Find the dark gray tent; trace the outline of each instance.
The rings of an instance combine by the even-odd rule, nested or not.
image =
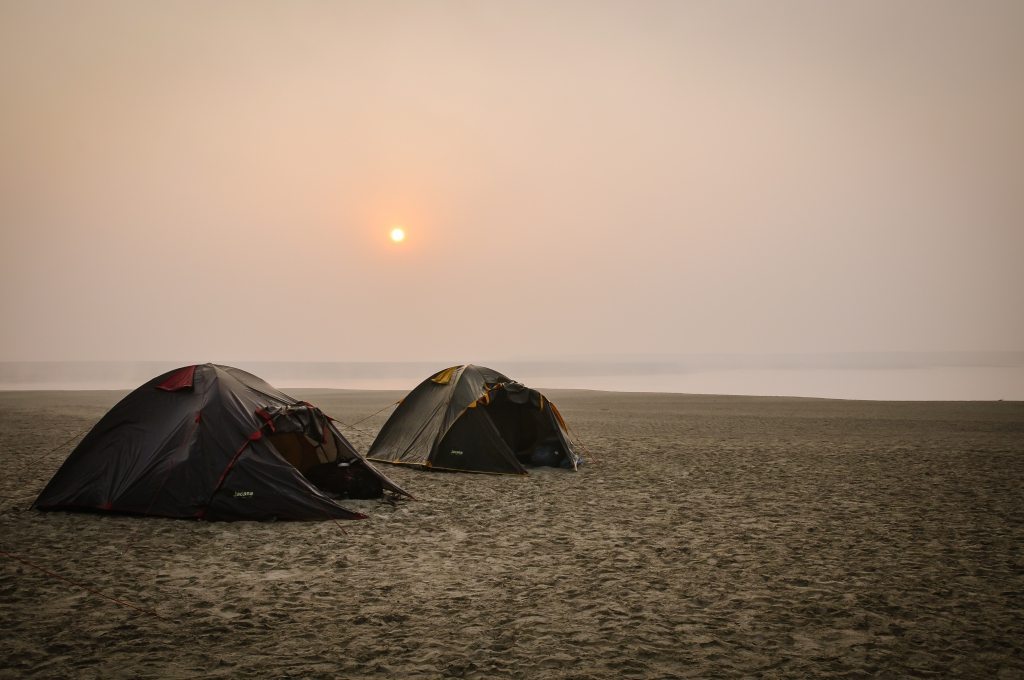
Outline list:
[[[213,520],[268,519],[355,519],[365,517],[338,504],[337,499],[379,497],[386,491],[408,495],[359,455],[328,418],[316,407],[288,396],[253,375],[232,367],[204,364],[180,368],[153,379],[126,396],[99,421],[66,460],[34,503],[39,510],[86,510]]]
[[[556,407],[541,394],[489,368],[471,365],[450,367],[433,375],[408,394],[385,424],[372,445],[366,457],[375,461],[447,470],[515,474],[526,474],[526,464],[547,464],[575,469],[580,461],[571,442],[564,422]]]

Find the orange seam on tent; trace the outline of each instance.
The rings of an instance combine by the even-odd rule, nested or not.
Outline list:
[[[568,431],[568,428],[564,420],[556,406],[553,403],[549,402],[549,404],[558,421],[564,430]]]

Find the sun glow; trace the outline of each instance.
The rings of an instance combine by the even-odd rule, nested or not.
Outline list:
[[[397,243],[402,242],[405,238],[405,232],[403,228],[399,227],[394,227],[390,232],[390,238],[393,242]]]

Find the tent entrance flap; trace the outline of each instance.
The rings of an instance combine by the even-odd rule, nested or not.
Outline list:
[[[314,442],[302,432],[279,432],[268,436],[269,441],[281,456],[294,467],[311,483],[327,495],[336,498],[376,498],[383,493],[383,484],[359,459],[339,460],[338,449],[334,438],[328,435],[322,443]]]
[[[544,413],[536,408],[531,408],[529,404],[524,405],[511,402],[503,392],[495,396],[490,405],[485,407],[486,412],[503,438],[518,457],[523,452],[533,448],[543,438],[543,434],[549,434],[550,427],[545,427]]]
[[[513,451],[518,461],[525,465],[560,466],[566,454],[557,428],[549,412],[549,406],[529,400],[523,403],[510,399],[508,394],[503,391],[497,394],[490,404],[483,409],[487,413],[502,437]]]
[[[469,470],[500,473],[526,473],[484,408],[474,408],[466,411],[456,422],[439,443],[435,454],[432,459],[432,467],[453,470]]]
[[[268,439],[282,457],[305,475],[311,469],[321,464],[334,461],[338,458],[337,448],[331,438],[327,438],[323,443],[315,444],[306,436],[299,432],[280,432],[269,435]]]

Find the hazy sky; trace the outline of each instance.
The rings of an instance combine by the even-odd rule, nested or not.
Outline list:
[[[988,1],[715,2],[57,2],[0,0],[0,360],[98,359],[207,360],[427,360],[696,352],[1024,350],[1024,3]],[[398,223],[408,230],[405,244],[391,244],[386,235]]]

